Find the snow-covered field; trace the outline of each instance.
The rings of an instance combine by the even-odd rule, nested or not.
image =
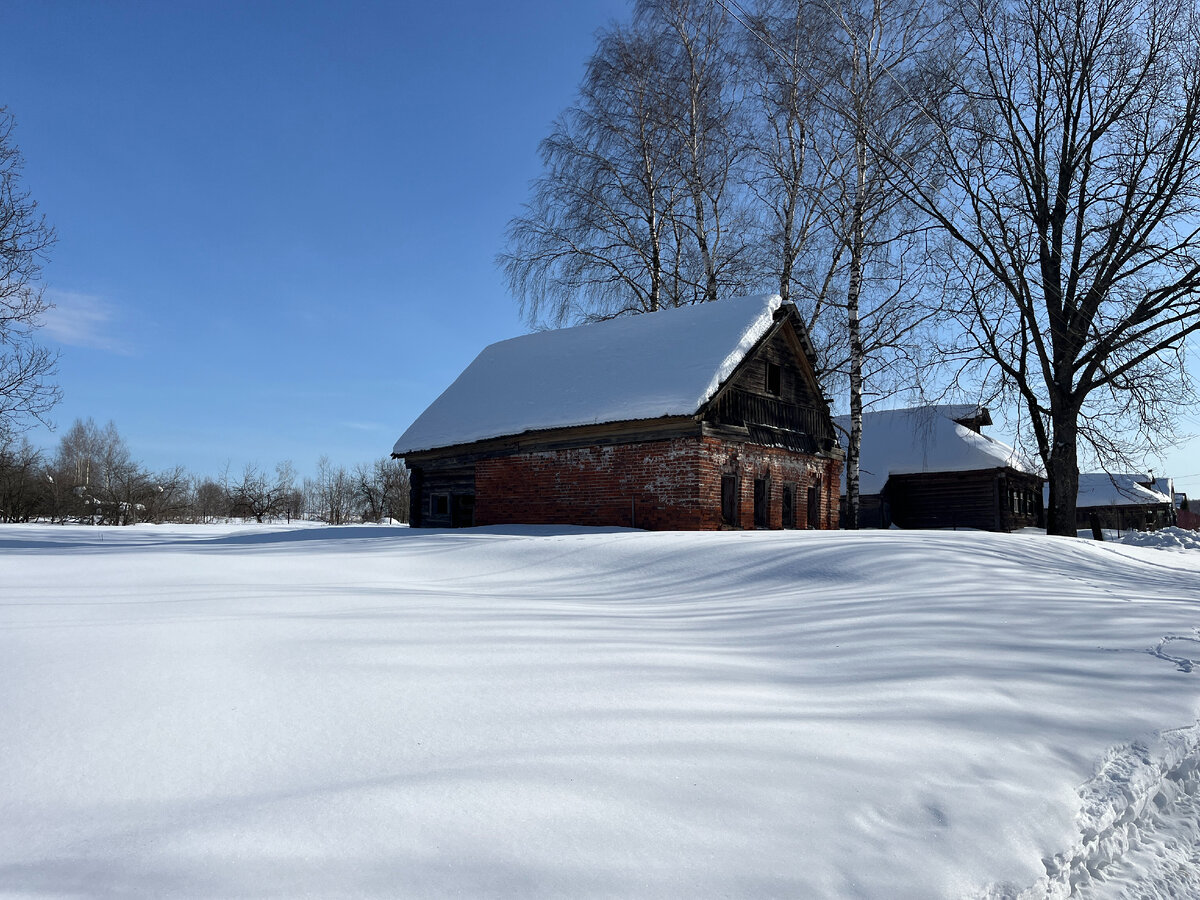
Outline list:
[[[0,896],[270,896],[1017,897],[1200,896],[1200,553],[1029,535],[939,532],[754,532],[693,534],[531,528],[433,532],[390,527],[140,527],[0,527]]]

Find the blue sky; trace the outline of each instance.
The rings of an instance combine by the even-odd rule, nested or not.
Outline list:
[[[386,455],[396,437],[487,343],[526,331],[492,259],[539,169],[537,146],[556,114],[572,101],[598,28],[628,12],[624,0],[505,3],[162,3],[60,2],[7,4],[2,16],[6,50],[0,57],[1,101],[17,118],[16,139],[26,159],[25,180],[60,237],[43,279],[57,308],[43,334],[62,349],[60,379],[65,399],[53,414],[62,430],[78,416],[114,421],[136,456],[153,469],[180,464],[201,473],[292,459],[301,471],[311,470],[321,453],[347,465]],[[58,437],[41,430],[30,437],[51,446]]]
[[[65,399],[53,415],[62,430],[77,417],[113,420],[138,459],[154,470],[178,464],[205,475],[288,459],[309,473],[323,453],[346,466],[387,455],[395,438],[485,345],[526,331],[494,261],[507,222],[518,210],[540,168],[536,147],[557,114],[572,101],[597,29],[629,13],[625,0],[398,3],[26,2],[5,5],[0,102],[15,115],[27,184],[60,237],[44,279],[57,308],[43,334],[63,351],[59,377]],[[1185,478],[1182,487],[1200,496],[1200,442],[1194,441],[1154,466]],[[31,439],[52,448],[58,436],[38,429]],[[1200,419],[1191,411],[1183,426],[1200,432]]]

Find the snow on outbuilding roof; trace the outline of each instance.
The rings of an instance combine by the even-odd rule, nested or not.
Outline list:
[[[1111,474],[1101,472],[1097,473],[1080,473],[1077,500],[1077,508],[1085,508],[1103,506],[1135,506],[1169,504],[1173,502],[1170,496],[1140,484],[1149,480],[1145,474]],[[1048,486],[1044,491],[1048,503]]]
[[[880,494],[890,475],[924,473],[966,471],[1007,467],[1026,472],[1032,470],[1012,447],[960,424],[958,420],[990,422],[986,409],[976,405],[936,405],[901,409],[864,412],[862,445],[860,455],[860,494]],[[849,416],[835,417],[843,446],[850,427]],[[843,469],[842,486],[845,491],[845,473]]]
[[[1152,479],[1147,477],[1150,489],[1173,499],[1175,494],[1173,477],[1161,477]]]
[[[707,402],[769,329],[782,302],[778,295],[762,295],[673,309],[593,324],[526,335],[489,345],[398,439],[392,452],[397,455],[546,429],[694,414]]]

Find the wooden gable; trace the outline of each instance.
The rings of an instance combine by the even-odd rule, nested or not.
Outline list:
[[[821,391],[813,366],[813,351],[802,326],[792,309],[785,307],[778,312],[775,324],[700,413],[701,420],[714,435],[747,440],[767,446],[777,446],[803,453],[829,453],[837,447],[828,404]]]

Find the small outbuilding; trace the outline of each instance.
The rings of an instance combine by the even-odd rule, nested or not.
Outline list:
[[[1096,473],[1080,473],[1076,512],[1077,527],[1083,529],[1095,525],[1108,529],[1149,531],[1175,524],[1177,514],[1173,497],[1173,482],[1168,479],[1155,479],[1143,473],[1112,474],[1100,472]]]
[[[969,528],[994,531],[1011,531],[1043,523],[1042,480],[1011,446],[983,434],[981,428],[993,424],[988,409],[977,405],[934,405],[864,413],[859,467],[860,527],[945,528]],[[839,430],[846,435],[850,427],[849,416],[836,419]]]
[[[412,483],[411,524],[420,528],[519,523],[627,526],[650,529],[836,528],[837,491],[842,461],[827,403],[814,376],[814,350],[796,308],[773,295],[702,304],[523,336],[488,346],[397,440],[392,456],[404,458]]]

